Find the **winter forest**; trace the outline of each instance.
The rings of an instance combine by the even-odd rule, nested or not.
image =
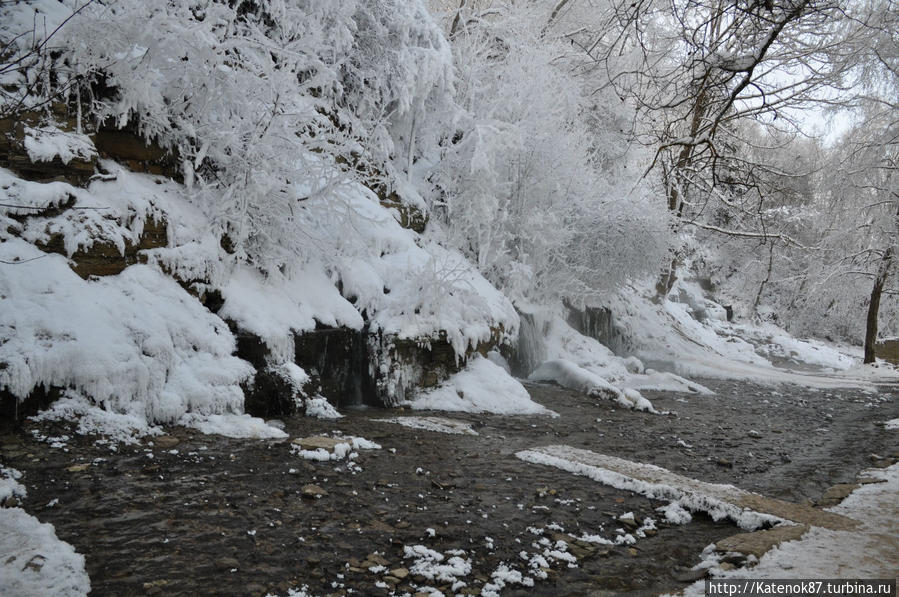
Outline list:
[[[895,540],[899,486],[899,105],[899,6],[892,0],[8,0],[0,6],[0,595],[226,594],[231,595],[703,595],[705,580],[736,578],[892,578],[899,574]]]

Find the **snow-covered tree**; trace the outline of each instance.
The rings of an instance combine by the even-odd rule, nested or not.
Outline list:
[[[431,178],[438,190],[433,209],[447,227],[450,241],[470,255],[491,280],[517,301],[545,302],[564,297],[577,302],[604,294],[626,279],[654,268],[667,244],[665,211],[655,207],[650,186],[638,182],[640,167],[626,168],[625,161],[644,162],[648,155],[631,146],[620,125],[631,115],[610,92],[589,97],[571,62],[558,58],[568,52],[567,41],[542,35],[545,7],[540,5],[464,3],[446,14],[456,66],[456,99],[458,111]]]

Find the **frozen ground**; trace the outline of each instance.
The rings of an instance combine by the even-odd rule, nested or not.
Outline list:
[[[338,420],[299,418],[282,421],[288,439],[234,439],[203,434],[178,426],[113,450],[106,440],[77,434],[76,425],[49,421],[30,423],[24,430],[0,437],[3,465],[22,471],[24,511],[55,527],[56,536],[84,557],[94,595],[151,594],[350,595],[410,595],[428,588],[450,595],[467,589],[507,596],[653,595],[685,589],[706,545],[741,531],[735,524],[696,512],[686,518],[664,499],[653,499],[551,467],[521,462],[514,453],[557,443],[664,467],[680,475],[796,502],[815,501],[832,485],[854,481],[861,470],[890,464],[898,456],[895,432],[884,424],[899,417],[899,391],[819,390],[703,380],[713,394],[643,392],[665,416],[623,408],[615,402],[546,384],[525,383],[530,399],[560,415],[496,415],[485,413],[435,413],[405,409],[349,411]],[[291,439],[311,435],[363,438],[381,449],[358,449],[343,460],[310,460],[291,446]],[[382,420],[409,418],[408,426]],[[809,534],[818,541],[844,538]]]

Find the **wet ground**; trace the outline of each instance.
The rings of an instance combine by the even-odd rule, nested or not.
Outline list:
[[[89,436],[77,436],[60,424],[27,424],[24,429],[0,436],[1,464],[19,469],[29,493],[22,506],[42,521],[54,524],[58,535],[85,555],[94,595],[282,595],[306,585],[310,595],[414,595],[434,588],[448,594],[477,594],[506,577],[502,596],[654,595],[683,587],[704,546],[740,531],[732,524],[697,515],[687,525],[667,525],[655,509],[664,504],[552,468],[524,463],[513,455],[520,449],[559,443],[660,466],[705,481],[726,483],[781,499],[814,502],[832,485],[854,481],[861,469],[889,464],[899,455],[896,432],[885,430],[882,422],[899,417],[899,388],[869,394],[857,390],[817,391],[794,387],[772,389],[740,383],[706,381],[715,396],[644,392],[657,409],[677,412],[667,415],[641,413],[553,386],[528,385],[534,399],[562,416],[516,417],[381,410],[352,411],[336,422],[301,418],[284,421],[291,438],[338,433],[376,441],[382,449],[360,450],[353,460],[320,462],[300,458],[287,441],[232,440],[175,427],[165,439],[112,450]],[[441,554],[446,565],[454,553],[471,564],[454,588],[452,577],[428,579],[406,548],[422,545]],[[453,435],[409,428],[375,419],[436,413],[469,423],[478,435]],[[584,540],[585,534],[615,540],[649,517],[657,523],[633,544],[607,545]],[[494,574],[503,567],[546,576],[531,588],[510,582],[515,576]],[[568,554],[528,567],[548,546]],[[71,436],[62,446],[36,440],[40,436]],[[618,517],[632,511],[636,524],[624,524]]]

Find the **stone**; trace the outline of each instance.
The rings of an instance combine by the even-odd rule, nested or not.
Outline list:
[[[328,495],[327,491],[317,485],[311,484],[306,484],[301,489],[301,495],[305,498],[313,499],[317,499]]]
[[[856,489],[861,486],[858,484],[837,484],[827,489],[822,496],[817,502],[816,505],[822,507],[830,507],[838,504]]]
[[[390,575],[395,577],[401,580],[409,576],[409,570],[403,567],[399,567],[391,570],[389,572]]]
[[[340,443],[345,443],[346,440],[321,436],[313,436],[309,437],[292,439],[292,443],[299,446],[304,450],[315,451],[313,450],[322,449],[333,453],[336,446]]]
[[[66,470],[70,472],[82,472],[86,470],[90,467],[90,463],[85,463],[69,466]]]
[[[230,570],[231,569],[239,568],[239,562],[236,558],[232,557],[224,557],[217,560],[218,566],[224,569]]]
[[[799,539],[809,529],[808,525],[803,524],[799,525],[787,525],[776,527],[772,529],[738,534],[721,540],[716,543],[716,550],[724,552],[735,552],[760,558],[769,550],[783,542]]]
[[[368,555],[366,559],[367,562],[371,562],[375,565],[389,566],[389,562],[384,557],[379,554],[375,552]]]
[[[180,440],[176,437],[169,435],[162,435],[164,436],[159,436],[152,439],[154,446],[163,449],[169,449],[180,444]]]
[[[699,569],[689,569],[679,573],[674,577],[678,582],[687,583],[691,583],[706,578],[709,573],[709,568],[701,568]]]

